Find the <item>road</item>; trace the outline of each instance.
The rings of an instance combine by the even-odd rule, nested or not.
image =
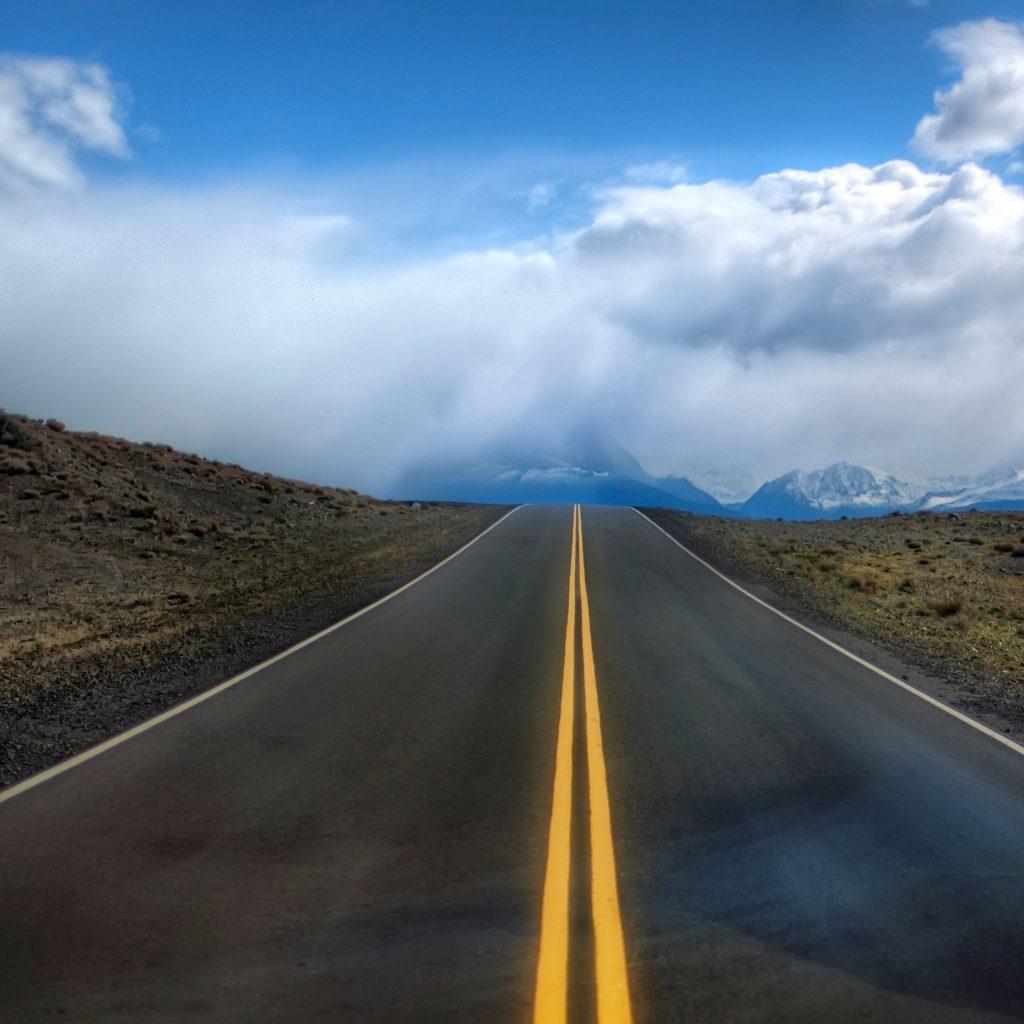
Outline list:
[[[633,510],[554,507],[521,508],[441,568],[371,610],[202,702],[0,801],[0,1021],[265,1021],[661,1024],[668,1022],[1024,1021],[1024,756],[794,626],[714,574]]]

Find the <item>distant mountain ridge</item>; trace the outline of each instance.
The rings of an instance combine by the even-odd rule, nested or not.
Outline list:
[[[1024,511],[1024,469],[1013,465],[998,466],[979,476],[928,477],[914,473],[894,473],[842,461],[813,471],[794,470],[760,485],[744,500],[733,500],[752,488],[754,478],[741,469],[703,470],[691,475],[652,476],[625,448],[602,443],[590,442],[566,446],[555,454],[509,450],[473,463],[451,463],[422,467],[406,475],[393,490],[393,497],[495,503],[578,503],[669,507],[699,514],[803,520],[881,516],[893,511],[952,511],[970,508]]]
[[[1011,467],[998,467],[977,478],[965,477],[926,478],[915,474],[894,474],[845,462],[839,462],[822,469],[809,472],[794,470],[764,484],[745,502],[734,509],[737,515],[747,518],[822,519],[884,515],[893,511],[950,511],[972,507],[1009,510],[1024,509],[1024,471]]]
[[[929,493],[919,507],[931,510],[944,510],[970,507],[989,510],[1024,510],[1024,469],[1012,466],[1001,466],[989,471],[953,493]]]
[[[757,490],[764,480],[743,468],[731,466],[721,467],[691,467],[683,470],[681,475],[695,485],[713,496],[717,501],[726,506],[739,506]],[[662,487],[666,479],[673,478],[662,478]]]
[[[728,514],[728,510],[710,494],[684,477],[657,478],[647,473],[632,455],[623,448],[607,444],[589,443],[568,447],[554,455],[525,452],[503,452],[491,459],[468,464],[446,463],[422,467],[405,475],[393,489],[393,497],[438,500],[488,502],[506,504],[535,503],[576,503],[667,507],[704,514]]]
[[[884,514],[890,510],[912,506],[928,492],[927,486],[898,478],[892,474],[856,465],[843,461],[825,468],[809,472],[794,470],[762,485],[738,510],[741,516],[753,518],[815,519]]]

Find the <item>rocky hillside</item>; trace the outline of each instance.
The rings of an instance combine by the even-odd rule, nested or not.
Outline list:
[[[0,780],[7,781],[70,753],[260,659],[374,599],[438,561],[496,519],[501,510],[493,507],[388,503],[351,491],[278,478],[153,444],[66,430],[63,424],[0,412]]]

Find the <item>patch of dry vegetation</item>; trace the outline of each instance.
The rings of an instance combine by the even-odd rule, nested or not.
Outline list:
[[[726,569],[762,582],[821,617],[881,645],[922,668],[962,685],[967,705],[994,712],[1017,723],[1024,722],[1024,513],[972,512],[959,515],[916,514],[832,522],[743,521],[657,510],[651,516],[685,543]]]
[[[154,444],[140,444],[92,433],[73,433],[57,420],[40,421],[0,412],[0,779],[6,782],[171,703],[202,685],[235,671],[377,597],[439,560],[491,523],[503,510],[492,507],[388,503],[351,491],[273,477]]]

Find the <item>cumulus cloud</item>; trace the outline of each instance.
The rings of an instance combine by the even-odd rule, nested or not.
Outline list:
[[[923,154],[951,163],[1014,151],[1024,143],[1024,33],[1019,25],[990,19],[968,22],[935,32],[933,40],[961,69],[961,78],[947,90],[935,92],[936,113],[925,116],[918,125],[912,143]]]
[[[580,433],[625,444],[656,473],[695,464],[743,464],[763,475],[840,458],[933,471],[973,469],[1024,453],[1024,409],[1016,384],[1024,373],[1024,193],[977,165],[937,174],[900,162],[768,174],[751,183],[628,184],[598,192],[584,228],[528,244],[398,262],[361,257],[371,228],[334,209],[298,209],[293,188],[173,190],[124,187],[0,201],[0,404],[94,428],[168,441],[263,468],[387,492],[405,471],[434,459],[484,457],[498,445],[552,446]]]
[[[128,156],[128,147],[119,116],[116,94],[107,70],[102,65],[59,58],[24,57],[0,56],[0,188],[22,192],[34,188],[77,188],[83,180],[75,159],[75,150],[91,150],[122,158]]]

